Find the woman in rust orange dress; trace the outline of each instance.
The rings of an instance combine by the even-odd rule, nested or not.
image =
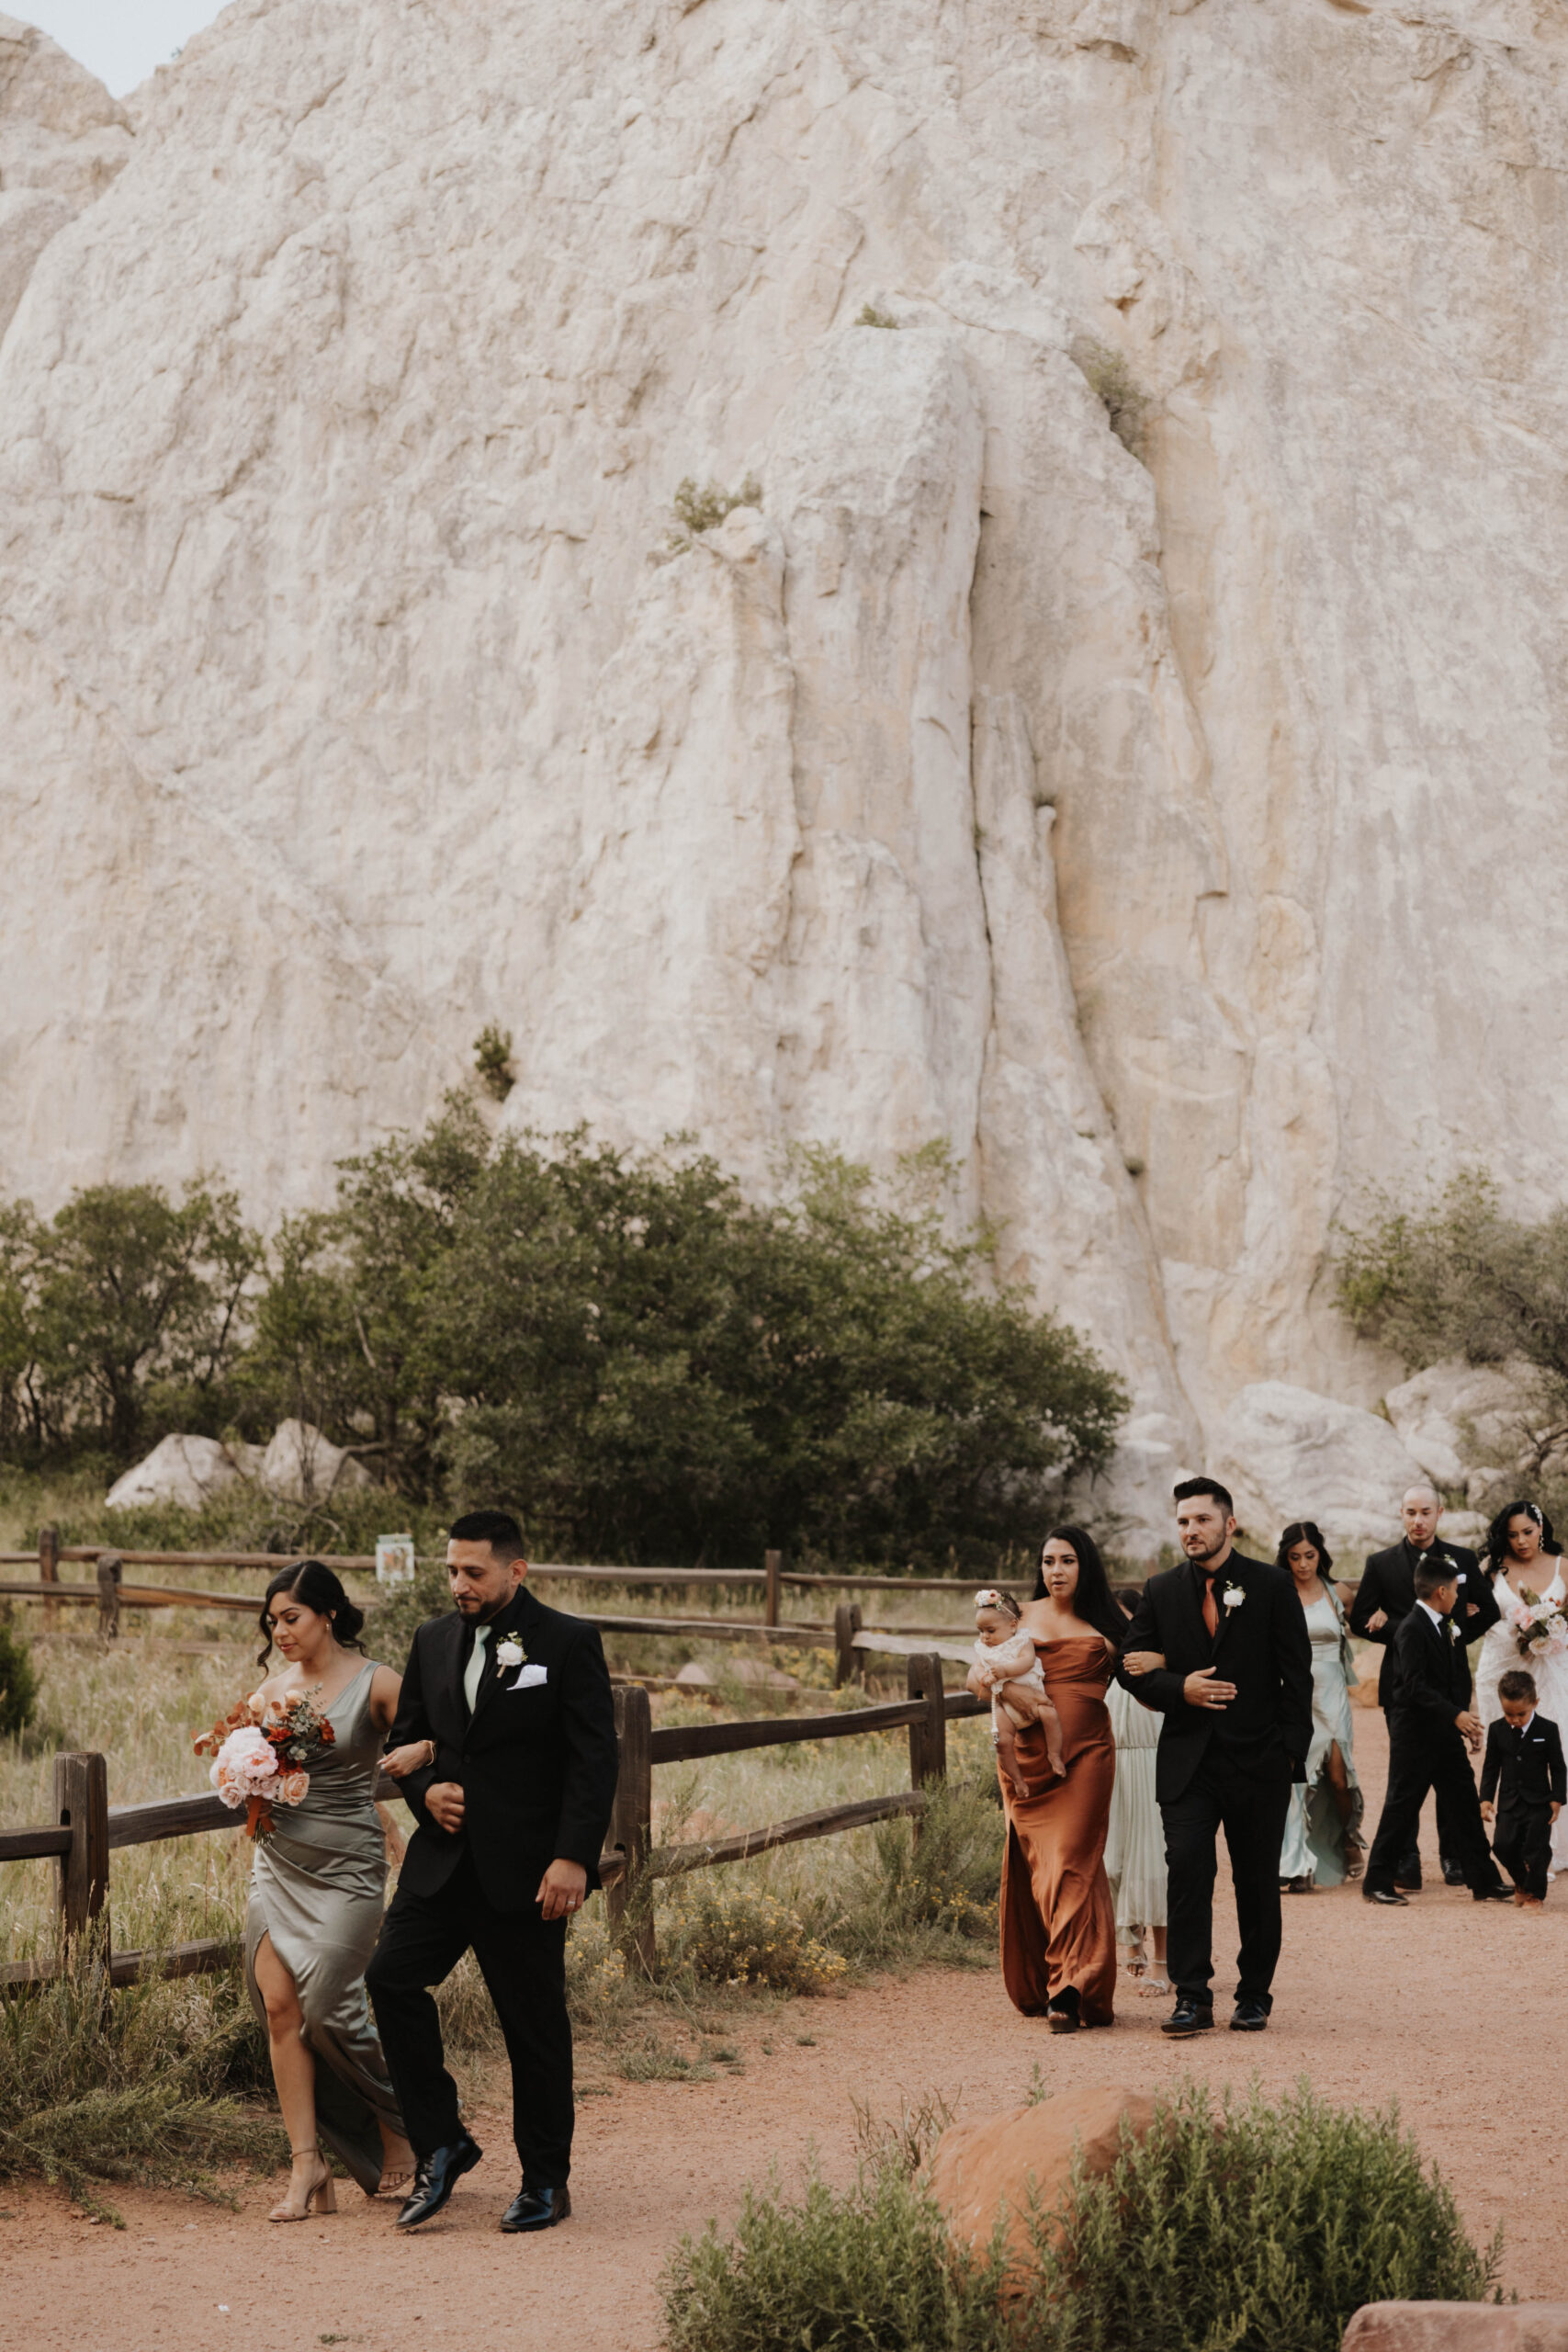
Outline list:
[[[1016,1732],[1016,1763],[1026,1794],[1003,1793],[1008,1823],[1000,1901],[1001,1966],[1008,1996],[1023,2015],[1044,2015],[1053,2032],[1111,2025],[1117,1965],[1113,1905],[1102,1861],[1117,1759],[1105,1696],[1126,1620],[1113,1596],[1095,1542],[1079,1527],[1053,1529],[1043,1544],[1035,1597],[1023,1611],[1022,1625],[1033,1635],[1046,1686],[1061,1719],[1066,1772],[1053,1774],[1040,1724],[1032,1723]]]

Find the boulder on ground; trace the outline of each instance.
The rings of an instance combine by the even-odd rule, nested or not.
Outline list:
[[[296,1418],[279,1423],[261,1460],[259,1474],[263,1485],[276,1497],[307,1504],[322,1502],[335,1493],[362,1488],[374,1483],[363,1465],[344,1450],[332,1443],[319,1429]]]
[[[147,1457],[126,1472],[114,1483],[106,1499],[106,1508],[118,1510],[161,1503],[175,1503],[195,1509],[254,1470],[260,1449],[242,1444],[230,1445],[209,1437],[173,1432],[164,1438]]]
[[[1352,2316],[1342,2340],[1342,2352],[1568,2352],[1568,2302],[1525,2302],[1501,2306],[1486,2303],[1391,2301],[1364,2306]]]
[[[1522,1422],[1529,1405],[1536,1378],[1530,1366],[1520,1362],[1500,1366],[1476,1366],[1450,1358],[1427,1368],[1387,1393],[1384,1401],[1391,1421],[1402,1442],[1432,1480],[1446,1487],[1468,1487],[1477,1472],[1484,1472],[1489,1482],[1501,1475],[1490,1465],[1516,1462],[1521,1451]]]
[[[1110,1549],[1128,1559],[1145,1559],[1152,1567],[1174,1532],[1173,1485],[1202,1466],[1199,1447],[1172,1416],[1160,1410],[1134,1414],[1119,1430],[1111,1458],[1101,1473],[1080,1483],[1069,1498],[1069,1515],[1078,1515],[1086,1524],[1109,1531]]]
[[[716,1679],[711,1670],[700,1661],[691,1659],[681,1667],[673,1679],[678,1685],[691,1688],[708,1689],[716,1686]]]
[[[1087,2174],[1095,2178],[1111,2171],[1121,2151],[1123,2127],[1141,2140],[1155,2120],[1155,2103],[1145,2093],[1113,2086],[1062,2092],[1032,2105],[966,2124],[955,2124],[942,2135],[929,2165],[929,2184],[955,2239],[978,2251],[988,2244],[999,2211],[1008,2213],[1009,2292],[1022,2292],[1032,2258],[1027,2219],[1032,2208],[1049,2214],[1066,2187],[1080,2147]]]
[[[1282,1382],[1269,1381],[1242,1388],[1225,1413],[1210,1453],[1210,1466],[1236,1495],[1237,1514],[1254,1544],[1275,1543],[1283,1525],[1299,1519],[1316,1521],[1335,1551],[1373,1547],[1397,1540],[1403,1492],[1428,1476],[1389,1422],[1371,1412]]]

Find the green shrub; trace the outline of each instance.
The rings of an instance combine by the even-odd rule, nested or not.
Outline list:
[[[28,1643],[8,1624],[0,1622],[0,1738],[17,1738],[34,1720],[37,1706],[38,1679]]]
[[[1256,2086],[1245,2099],[1227,2096],[1216,2115],[1206,2086],[1192,2083],[1162,2109],[1144,2143],[1127,2138],[1113,2170],[1094,2182],[1078,2173],[1061,2207],[1065,2229],[1058,2244],[1041,2222],[1033,2231],[1040,2277],[1021,2345],[1045,2352],[1105,2352],[1150,2343],[1150,2314],[1158,2314],[1160,2352],[1337,2352],[1349,2315],[1363,2303],[1387,2300],[1475,2301],[1484,2298],[1499,2267],[1499,2242],[1479,2254],[1466,2235],[1450,2191],[1434,2170],[1429,2177],[1395,2111],[1369,2115],[1330,2108],[1304,2083],[1271,2108]]]
[[[740,505],[761,506],[762,492],[761,484],[749,471],[738,490],[730,491],[711,481],[700,488],[693,477],[682,478],[671,501],[677,523],[667,537],[666,548],[671,553],[682,552],[693,544],[694,537],[718,526]]]
[[[1162,2109],[1145,2142],[1127,2141],[1111,2174],[1091,2181],[1079,2170],[1057,2208],[1061,2238],[1043,2214],[1032,2224],[1034,2270],[1004,2324],[998,2304],[1005,2261],[999,2234],[980,2261],[960,2255],[922,2184],[907,2171],[936,2125],[937,2109],[908,2110],[902,2126],[871,2130],[877,2155],[843,2196],[812,2177],[797,2199],[750,2188],[732,2236],[683,2240],[663,2278],[669,2352],[1336,2352],[1349,2314],[1364,2302],[1389,2300],[1483,2300],[1496,2275],[1499,2245],[1479,2254],[1465,2235],[1451,2194],[1390,2114],[1368,2116],[1332,2109],[1304,2086],[1271,2109],[1257,2090],[1213,2111],[1206,2088],[1192,2085]]]
[[[997,2306],[1001,2258],[998,2247],[976,2263],[956,2249],[933,2202],[894,2165],[863,2169],[853,2188],[840,2196],[813,2177],[795,2200],[782,2197],[775,2178],[762,2191],[748,2187],[732,2237],[722,2241],[712,2224],[702,2239],[683,2238],[667,2266],[662,2283],[668,2352],[1003,2352],[1010,2340]]]
[[[884,308],[867,300],[863,306],[854,322],[857,326],[867,327],[887,330],[896,330],[899,324],[897,319]]]
[[[513,1061],[513,1037],[510,1030],[502,1031],[494,1023],[482,1029],[475,1042],[474,1056],[475,1068],[487,1092],[497,1102],[505,1102],[515,1083],[515,1072]]]
[[[845,1959],[812,1936],[805,1921],[786,1905],[767,1891],[740,1884],[724,1888],[703,1883],[683,1905],[675,1930],[675,1955],[700,1977],[722,1984],[761,1984],[796,1994],[818,1994],[829,1989],[848,1973]]]

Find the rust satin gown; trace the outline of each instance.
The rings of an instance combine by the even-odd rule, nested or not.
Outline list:
[[[1061,1718],[1066,1774],[1063,1780],[1051,1776],[1043,1729],[1033,1723],[1015,1732],[1017,1765],[1029,1794],[1018,1801],[1002,1786],[1008,1826],[1000,1898],[1000,1947],[1004,1985],[1014,2006],[1025,2015],[1043,2015],[1052,1996],[1076,1986],[1085,2026],[1111,2023],[1116,1972],[1114,1909],[1103,1863],[1115,1767],[1114,1741],[1104,1696],[1113,1664],[1100,1635],[1056,1640],[1038,1648],[1046,1687]]]

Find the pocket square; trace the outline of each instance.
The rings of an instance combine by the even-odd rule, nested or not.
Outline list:
[[[544,1665],[537,1663],[525,1663],[520,1669],[514,1679],[504,1687],[511,1691],[543,1686],[547,1680],[547,1669]]]

